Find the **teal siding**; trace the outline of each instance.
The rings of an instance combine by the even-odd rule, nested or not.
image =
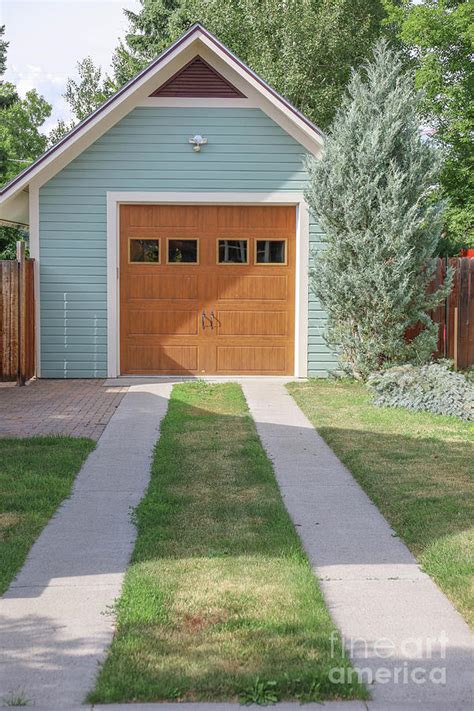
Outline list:
[[[337,358],[335,354],[327,345],[324,339],[324,334],[326,323],[326,315],[319,301],[311,289],[309,289],[308,322],[308,375],[314,377],[327,377],[329,373],[335,369],[337,364]],[[312,266],[314,255],[324,247],[323,242],[324,234],[316,218],[313,216],[310,217],[310,266]]]
[[[306,177],[302,160],[306,150],[259,109],[213,108],[164,108],[140,107],[135,109],[40,189],[40,264],[42,377],[105,377],[106,371],[106,191],[139,191],[236,192],[302,191]],[[325,349],[320,332],[325,317],[310,295],[310,340],[308,356],[311,374],[325,376],[332,357]],[[198,156],[192,151],[186,139],[196,133],[208,136],[209,143]],[[311,239],[317,248],[319,237],[317,225],[311,225]]]

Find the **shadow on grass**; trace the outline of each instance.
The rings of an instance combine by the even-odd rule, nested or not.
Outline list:
[[[472,466],[474,455],[474,447],[472,443],[455,440],[451,441],[392,434],[336,427],[318,426],[318,432],[348,468],[366,492],[404,539],[419,554],[436,540],[472,529],[474,518],[474,479]]]

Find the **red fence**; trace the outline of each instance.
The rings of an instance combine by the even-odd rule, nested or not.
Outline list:
[[[474,364],[474,258],[452,258],[447,261],[455,270],[454,283],[452,291],[448,299],[437,308],[431,315],[434,321],[440,324],[439,333],[438,356],[453,359],[458,369],[464,369]],[[433,286],[443,284],[446,273],[446,260],[439,258]]]

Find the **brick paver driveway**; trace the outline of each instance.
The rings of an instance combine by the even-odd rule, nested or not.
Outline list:
[[[17,387],[10,383],[0,383],[0,436],[6,437],[11,436],[28,437],[26,436],[57,434],[81,437],[87,437],[98,440],[104,429],[128,388],[121,386],[104,386],[104,380],[45,380],[32,381],[24,387]]]

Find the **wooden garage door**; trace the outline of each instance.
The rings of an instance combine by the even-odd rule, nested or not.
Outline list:
[[[123,205],[120,212],[121,249],[120,254],[120,351],[121,373],[128,374],[293,374],[294,340],[295,207],[219,206],[171,206]]]

